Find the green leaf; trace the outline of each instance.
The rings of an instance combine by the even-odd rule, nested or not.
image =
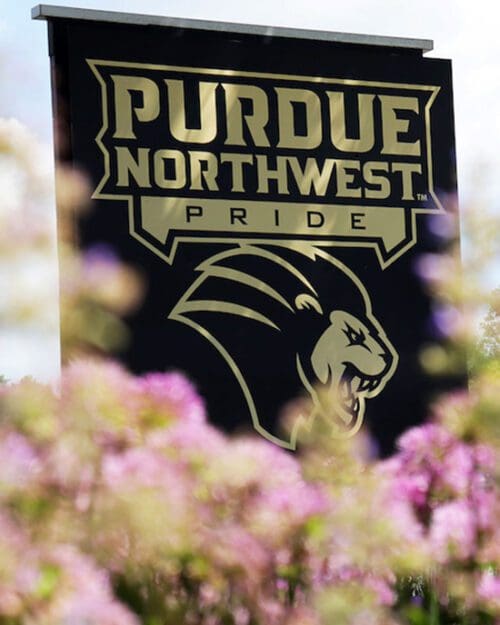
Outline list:
[[[60,568],[53,564],[44,564],[42,567],[39,582],[35,591],[35,596],[40,599],[45,600],[50,598],[54,592],[57,586],[61,576],[61,572]]]

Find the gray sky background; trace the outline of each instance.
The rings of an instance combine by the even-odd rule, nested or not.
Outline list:
[[[500,58],[500,9],[496,0],[290,0],[256,0],[241,2],[233,0],[72,0],[60,0],[51,4],[108,10],[303,28],[433,39],[435,48],[428,56],[453,59],[453,66],[459,192],[461,205],[470,205],[481,199],[481,203],[489,210],[500,213]],[[0,0],[0,117],[15,117],[30,127],[43,142],[50,143],[52,131],[46,23],[30,20],[30,9],[36,3],[26,0]],[[24,373],[31,373],[43,379],[51,379],[56,374],[58,364],[57,331],[42,331],[38,328],[30,332],[0,332],[0,372],[14,378]],[[489,275],[492,285],[500,283],[498,272],[494,268]],[[52,261],[55,275],[57,262]]]

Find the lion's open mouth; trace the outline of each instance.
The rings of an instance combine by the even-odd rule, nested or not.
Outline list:
[[[383,376],[367,376],[363,374],[355,367],[351,365],[347,365],[342,375],[339,385],[338,393],[340,402],[343,409],[354,417],[356,417],[360,409],[360,401],[359,397],[360,393],[367,394],[372,393],[379,385]]]

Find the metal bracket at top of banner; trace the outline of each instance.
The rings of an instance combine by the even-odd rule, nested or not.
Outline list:
[[[372,46],[388,48],[396,48],[410,52],[426,53],[433,49],[433,41],[428,39],[406,38],[387,36],[346,33],[316,30],[223,22],[143,14],[134,14],[111,11],[84,9],[51,5],[39,4],[32,8],[31,17],[36,20],[69,19],[127,24],[131,25],[158,26],[180,28],[188,28],[196,30],[235,33],[245,35],[253,35],[265,37],[276,37],[324,41],[342,44],[349,44],[357,46]]]

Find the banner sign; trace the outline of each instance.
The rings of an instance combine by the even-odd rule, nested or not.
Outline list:
[[[449,217],[444,198],[456,190],[450,62],[421,56],[428,42],[246,27],[40,6],[34,16],[48,18],[58,120],[68,135],[68,149],[59,155],[84,169],[92,179],[94,212],[78,223],[82,247],[104,242],[148,275],[148,293],[143,308],[131,319],[132,341],[123,359],[133,371],[178,368],[189,374],[207,400],[212,420],[228,429],[253,429],[277,444],[294,450],[300,428],[309,428],[315,419],[326,420],[334,437],[353,436],[366,421],[386,451],[401,430],[422,420],[437,383],[423,374],[418,358],[423,345],[436,339],[429,321],[432,304],[414,271],[420,255],[442,248],[435,224]],[[298,416],[290,433],[282,430],[279,417],[288,400],[306,396],[312,409]]]

